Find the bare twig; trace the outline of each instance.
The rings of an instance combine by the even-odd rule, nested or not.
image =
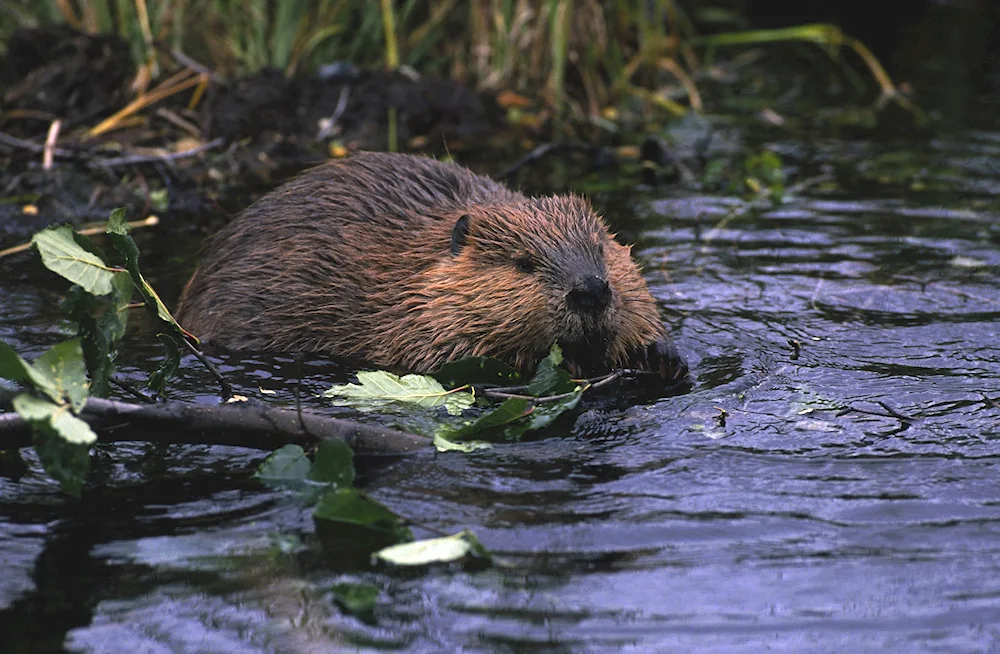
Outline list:
[[[201,139],[203,135],[201,130],[191,122],[180,116],[177,113],[166,108],[161,107],[156,109],[154,112],[155,115],[164,119],[187,133],[194,138]]]
[[[38,153],[44,153],[46,150],[46,146],[0,132],[0,143],[16,148]],[[87,158],[88,154],[60,148],[52,147],[50,150],[53,155],[62,157],[75,158]]]
[[[53,165],[53,152],[60,130],[62,124],[61,120],[55,119],[50,125],[47,135],[43,151],[43,170],[50,171]]]
[[[42,154],[49,157],[58,157],[87,160],[87,166],[92,169],[97,169],[144,163],[157,163],[168,162],[194,156],[206,151],[217,147],[225,143],[225,139],[220,137],[198,146],[181,152],[151,155],[147,154],[137,154],[103,158],[97,156],[98,150],[93,149],[81,150],[73,150],[55,147],[53,142],[51,147],[48,142],[43,145],[0,132],[0,143],[16,148]]]
[[[113,385],[146,403],[154,403],[155,399],[136,388],[131,384],[123,380],[112,377],[108,377],[108,381]]]
[[[585,385],[589,388],[599,388],[625,375],[634,374],[635,371],[624,369],[613,371],[610,373],[596,377],[583,379],[573,380],[579,383]],[[517,394],[526,392],[528,388],[528,384],[515,386],[499,387],[482,389],[482,392],[487,393],[491,392],[500,393]]]
[[[169,53],[172,58],[182,65],[208,77],[213,83],[224,84],[225,82],[224,78],[208,67],[192,58],[180,50],[171,48],[162,42],[155,42],[154,46],[164,52]]]
[[[0,258],[12,255],[30,249],[32,243],[28,242],[0,250]],[[152,215],[144,219],[135,221],[129,221],[128,225],[132,228],[147,227],[159,224],[159,217]],[[105,233],[107,228],[102,224],[100,225],[77,230],[78,234],[90,236]]]
[[[492,399],[524,399],[538,404],[555,403],[571,397],[577,394],[577,390],[557,395],[538,397],[529,395],[501,392],[487,389],[483,393]],[[584,383],[582,390],[585,391],[591,388],[589,384]]]
[[[196,147],[180,152],[156,155],[129,155],[113,158],[96,160],[88,163],[90,168],[108,167],[146,163],[169,162],[193,156],[222,145],[226,140],[220,137]]]

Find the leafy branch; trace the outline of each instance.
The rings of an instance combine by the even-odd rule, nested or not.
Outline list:
[[[474,358],[451,363],[431,375],[407,375],[400,377],[385,371],[358,373],[358,383],[335,385],[322,394],[340,406],[350,406],[362,411],[403,409],[410,407],[423,413],[405,423],[409,430],[432,438],[439,451],[455,450],[470,451],[498,442],[518,441],[526,432],[547,427],[562,414],[576,406],[585,391],[593,386],[588,380],[573,380],[568,371],[561,367],[563,356],[559,345],[554,343],[549,354],[538,366],[534,376],[526,385],[501,387],[502,391],[489,388],[501,381],[507,382],[520,380],[518,373],[502,362],[486,358]],[[499,406],[483,406],[482,397],[500,400]],[[602,385],[618,377],[615,373],[599,380]],[[475,387],[470,379],[479,380]]]

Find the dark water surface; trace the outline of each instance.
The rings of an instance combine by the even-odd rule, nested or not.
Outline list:
[[[310,512],[259,486],[251,477],[261,453],[238,448],[123,445],[106,451],[82,503],[66,500],[35,466],[19,482],[0,477],[0,650],[105,652],[558,651],[991,651],[1000,647],[1000,206],[1000,134],[967,132],[925,143],[772,142],[791,165],[839,180],[839,185],[814,184],[777,207],[726,197],[685,195],[660,188],[595,194],[594,200],[647,264],[647,277],[697,378],[691,393],[625,409],[591,404],[567,427],[535,442],[366,465],[363,484],[381,502],[440,531],[470,528],[499,556],[496,567],[475,573],[445,567],[416,573],[341,571],[310,546]],[[0,260],[0,337],[31,357],[66,335],[52,318],[63,286],[26,258]],[[228,372],[247,394],[286,403],[298,376],[304,393],[317,392],[346,373],[342,369],[262,359],[229,360]],[[373,626],[340,613],[328,589],[344,580],[372,582],[383,590]],[[139,241],[154,285],[176,290],[183,279],[161,242]],[[193,366],[175,391],[180,398],[211,402],[209,380]],[[155,348],[138,348],[123,367],[136,376],[154,366]],[[913,169],[893,169],[901,152]]]

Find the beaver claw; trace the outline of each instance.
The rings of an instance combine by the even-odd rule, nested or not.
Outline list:
[[[664,337],[648,345],[638,353],[632,363],[635,368],[652,373],[659,381],[668,387],[687,385],[691,384],[688,364],[669,337]]]

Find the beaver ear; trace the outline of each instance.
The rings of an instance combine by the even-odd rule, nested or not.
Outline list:
[[[463,214],[456,222],[453,228],[451,238],[450,249],[452,256],[457,256],[460,252],[462,248],[466,245],[469,233],[471,217],[467,214]]]

